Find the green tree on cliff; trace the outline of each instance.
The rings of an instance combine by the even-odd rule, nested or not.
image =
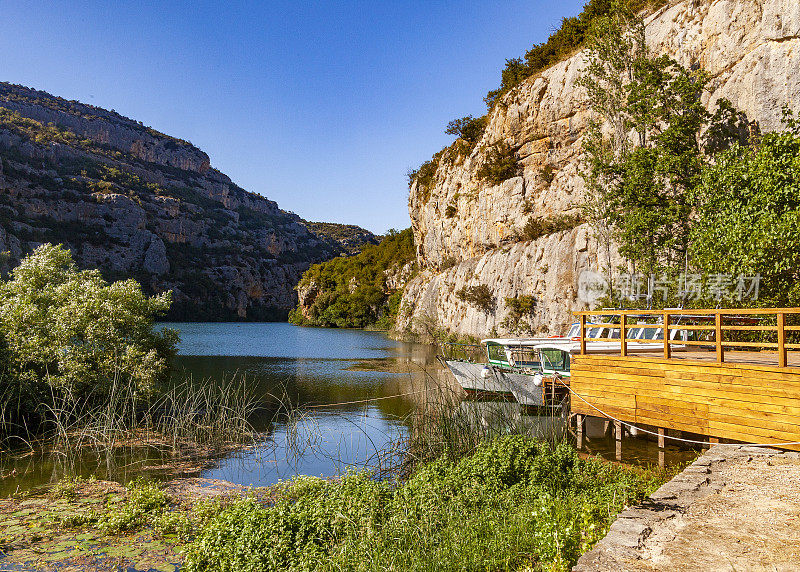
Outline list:
[[[749,146],[736,145],[716,157],[715,164],[707,167],[695,192],[697,207],[696,220],[691,231],[691,253],[693,263],[706,274],[761,275],[760,305],[769,306],[795,306],[800,304],[800,123],[787,111],[785,117],[787,131],[765,134],[757,145]]]

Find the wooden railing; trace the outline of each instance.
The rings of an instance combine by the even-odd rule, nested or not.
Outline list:
[[[800,314],[800,308],[759,308],[755,309],[679,309],[657,310],[605,310],[574,312],[580,321],[580,354],[587,354],[587,341],[620,342],[620,356],[628,356],[628,343],[662,344],[664,359],[672,356],[673,346],[704,347],[715,351],[717,363],[724,363],[726,348],[736,347],[757,350],[771,350],[777,352],[778,367],[787,367],[787,351],[800,350],[800,343],[787,342],[787,333],[800,331],[800,325],[787,325],[787,317]],[[725,340],[725,332],[773,332],[777,334],[777,342],[731,340]],[[655,328],[663,330],[663,339],[629,339],[626,332],[635,328]],[[619,332],[619,337],[586,338],[587,328],[606,327]],[[684,330],[688,332],[697,332],[694,340],[670,339],[672,330]],[[648,323],[631,323],[630,319],[644,320]],[[602,316],[604,321],[589,321]],[[697,339],[707,332],[707,339]],[[774,321],[774,324],[761,324],[765,321]],[[710,322],[705,324],[696,322]]]

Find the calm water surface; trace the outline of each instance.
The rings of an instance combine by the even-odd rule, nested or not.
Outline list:
[[[325,476],[337,475],[351,467],[374,466],[398,460],[391,452],[391,445],[402,440],[409,432],[409,415],[417,405],[429,398],[428,392],[448,375],[435,380],[438,367],[433,346],[392,341],[380,332],[299,327],[284,323],[167,323],[158,325],[179,330],[181,339],[174,370],[175,379],[190,377],[196,383],[213,383],[236,376],[272,404],[276,395],[306,411],[297,423],[272,422],[274,409],[255,421],[257,428],[269,437],[256,447],[218,459],[201,476],[247,485],[268,485],[298,474]],[[141,474],[161,479],[175,476],[164,469],[169,460],[156,451],[138,451],[99,456],[88,453],[74,460],[52,455],[37,454],[0,461],[0,496],[54,481],[66,474],[92,475],[124,482]],[[464,401],[458,406],[473,416],[478,424],[495,415],[524,416],[517,404]],[[625,439],[623,449],[624,462],[654,464],[659,456],[653,441]],[[613,459],[615,447],[612,437],[585,439],[586,452]],[[691,451],[671,447],[667,452],[667,463],[679,462],[692,456]],[[549,421],[524,415],[525,423],[546,428]]]
[[[270,436],[261,446],[217,460],[212,468],[202,471],[201,477],[224,479],[241,484],[266,485],[300,474],[332,476],[348,469],[374,463],[377,455],[408,434],[407,417],[431,380],[429,373],[438,367],[433,346],[392,341],[384,333],[300,327],[285,323],[164,323],[157,326],[178,329],[181,339],[173,375],[178,380],[190,377],[196,383],[212,383],[235,376],[249,385],[267,402],[275,404],[277,396],[308,412],[295,424],[272,423],[274,408],[255,422],[256,428]],[[65,474],[94,475],[123,482],[143,473],[155,478],[171,476],[163,470],[168,459],[155,451],[138,451],[98,456],[88,453],[76,459],[50,455],[36,454],[0,461],[0,496],[56,480]]]

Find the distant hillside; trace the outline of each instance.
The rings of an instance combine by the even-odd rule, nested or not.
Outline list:
[[[330,327],[371,328],[390,329],[398,313],[402,289],[416,274],[414,238],[410,228],[400,232],[392,230],[376,245],[366,245],[360,253],[353,256],[336,258],[313,266],[306,271],[298,284],[299,302],[298,308],[290,314],[290,321],[300,324]]]
[[[371,244],[375,245],[380,242],[380,238],[369,231],[358,226],[335,223],[302,221],[306,227],[321,239],[330,241],[331,245],[336,248],[340,248],[342,254],[351,255],[357,254],[366,246]]]
[[[241,319],[283,319],[296,304],[295,285],[308,266],[356,248],[362,234],[364,243],[374,239],[369,232],[354,228],[343,245],[326,233],[310,231],[297,215],[279,209],[275,202],[240,188],[225,175],[210,167],[209,156],[185,140],[170,137],[116,113],[13,84],[0,83],[0,250],[11,254],[2,271],[7,271],[38,244],[48,242],[68,244],[81,268],[99,268],[108,278],[135,277],[152,293],[172,289],[175,297],[171,319],[214,320]]]

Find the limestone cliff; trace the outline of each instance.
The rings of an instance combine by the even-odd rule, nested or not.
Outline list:
[[[338,255],[363,242],[375,242],[371,234],[343,229],[339,236],[311,232],[297,215],[279,209],[276,203],[242,189],[210,165],[209,157],[188,142],[165,135],[114,112],[57,97],[17,85],[0,82],[0,251],[10,252],[4,271],[43,241],[68,244],[81,268],[100,268],[108,278],[135,277],[152,293],[169,289],[174,291],[173,319],[281,319],[296,303],[295,285],[309,265]]]
[[[537,301],[536,309],[521,322],[522,333],[559,334],[570,320],[570,311],[584,307],[577,299],[577,276],[584,270],[598,268],[598,246],[586,224],[527,242],[521,241],[522,229],[529,218],[577,213],[585,188],[579,173],[582,141],[590,115],[583,91],[575,84],[586,64],[581,52],[528,79],[505,95],[491,112],[481,141],[465,155],[456,144],[441,154],[432,190],[414,184],[408,200],[419,265],[423,270],[406,288],[396,328],[421,331],[434,324],[461,335],[485,336],[492,331],[511,333],[505,299],[532,295]],[[646,18],[646,38],[653,53],[667,53],[686,66],[700,66],[712,75],[707,105],[713,108],[718,98],[727,98],[763,131],[779,129],[783,104],[798,110],[800,103],[800,3],[795,0],[686,0],[666,6]],[[491,187],[476,175],[494,143],[506,141],[518,156],[522,174]],[[477,284],[488,284],[494,295],[493,308],[478,308],[463,301],[456,293]]]

